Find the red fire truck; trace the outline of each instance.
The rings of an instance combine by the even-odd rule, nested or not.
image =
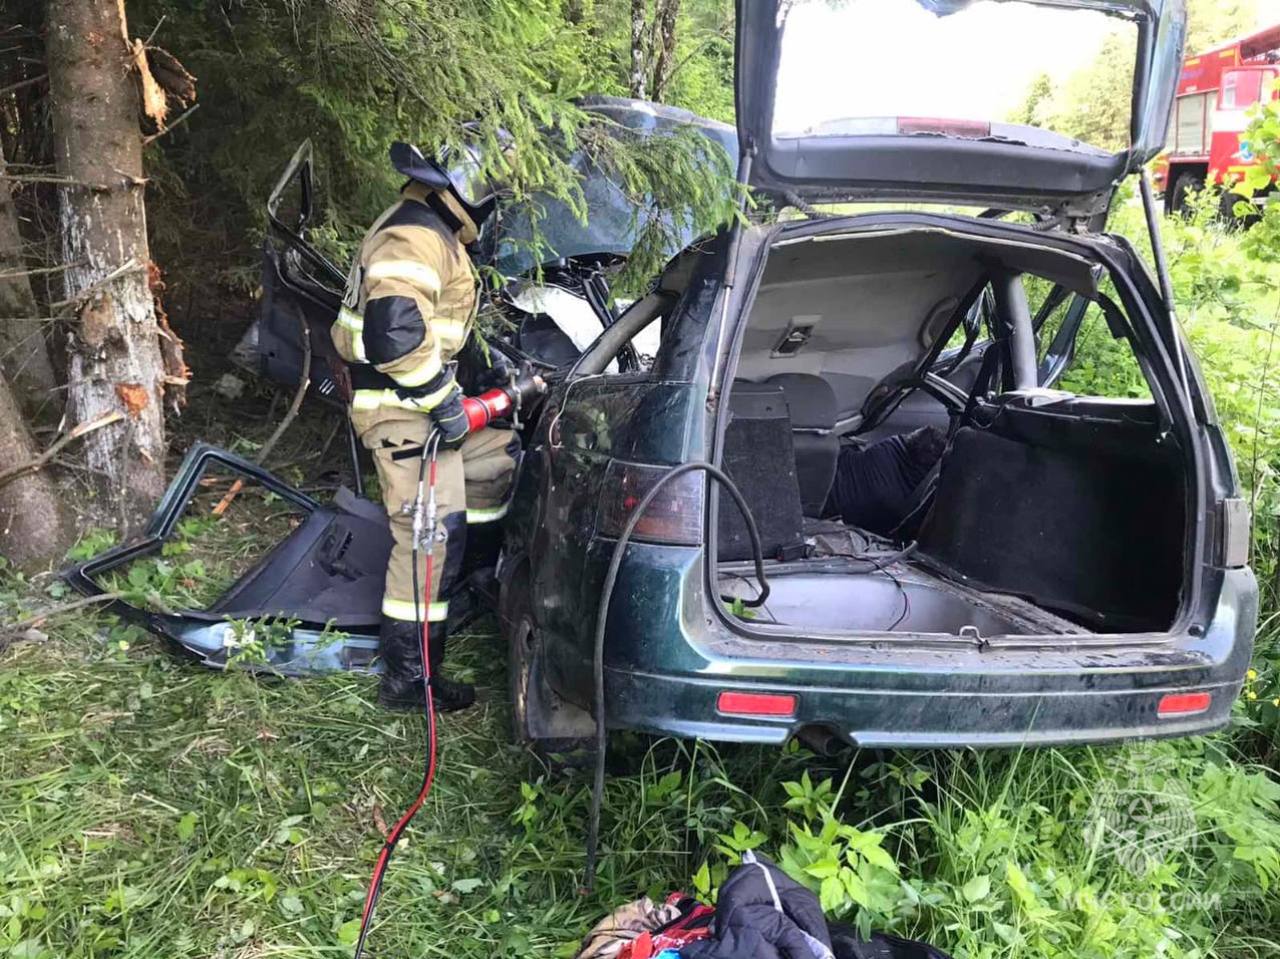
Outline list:
[[[1236,180],[1255,160],[1249,145],[1239,137],[1248,125],[1247,109],[1261,99],[1273,97],[1271,82],[1280,70],[1280,25],[1275,25],[1185,59],[1179,81],[1166,153],[1155,161],[1153,175],[1156,187],[1164,193],[1166,212],[1180,212],[1190,191],[1201,189],[1205,184]]]

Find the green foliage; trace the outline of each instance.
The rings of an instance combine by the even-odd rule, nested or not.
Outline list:
[[[1128,147],[1133,84],[1133,66],[1136,54],[1136,33],[1130,27],[1108,34],[1091,63],[1068,78],[1047,109],[1042,126],[1074,137],[1092,145],[1115,151]]]
[[[1010,955],[1101,957],[1121,955],[1209,956],[1230,953],[1245,941],[1236,924],[1275,922],[1268,898],[1280,865],[1280,786],[1265,771],[1238,765],[1202,744],[1144,744],[1119,751],[1045,750],[1024,754],[928,752],[862,765],[856,759],[845,771],[846,786],[835,792],[829,779],[814,787],[807,770],[799,782],[786,782],[788,821],[772,817],[753,846],[776,856],[788,873],[818,893],[828,914],[846,918],[864,931],[871,927],[927,938],[957,955],[984,957]],[[712,889],[720,863],[701,866],[693,884]]]
[[[1186,45],[1187,55],[1192,55],[1231,38],[1245,34],[1259,25],[1260,4],[1255,0],[1191,0],[1187,4],[1187,15],[1188,23]]]
[[[1258,675],[1242,703],[1238,722],[1257,731],[1262,755],[1275,759],[1280,735],[1280,651],[1276,616],[1280,538],[1280,356],[1280,244],[1274,207],[1247,231],[1221,219],[1221,189],[1208,188],[1190,197],[1189,216],[1164,218],[1161,225],[1180,322],[1214,402],[1223,434],[1234,451],[1238,472],[1253,513],[1253,552],[1250,560],[1259,582],[1263,606],[1255,656]],[[1105,324],[1085,325],[1073,367],[1063,379],[1064,388],[1107,396],[1133,395],[1138,385],[1127,347],[1104,334]],[[1149,242],[1139,203],[1124,193],[1116,200],[1108,229],[1132,240],[1147,263],[1151,262]]]
[[[118,535],[115,531],[93,528],[82,532],[78,540],[67,553],[66,560],[77,562],[86,560],[110,547],[115,545]]]
[[[1040,74],[1031,82],[1024,100],[1008,117],[1009,122],[1028,126],[1043,127],[1048,125],[1049,118],[1047,111],[1052,107],[1053,87],[1052,78],[1047,74]]]
[[[291,641],[293,629],[301,622],[293,617],[265,616],[254,619],[233,619],[229,621],[224,644],[228,650],[228,666],[259,666],[268,663],[271,652],[286,647]]]

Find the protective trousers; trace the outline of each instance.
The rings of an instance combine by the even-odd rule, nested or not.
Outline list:
[[[498,522],[505,516],[520,448],[517,432],[490,427],[469,435],[459,449],[438,452],[435,491],[437,508],[435,541],[431,544],[432,576],[426,605],[418,594],[418,609],[428,622],[443,622],[448,616],[448,599],[456,586],[466,546],[467,527]],[[385,618],[411,622],[415,620],[412,508],[417,492],[422,445],[431,424],[425,415],[418,424],[402,420],[373,427],[361,438],[373,455],[393,538],[393,546],[387,571],[382,610]],[[419,549],[418,590],[424,585],[427,550],[424,543]]]

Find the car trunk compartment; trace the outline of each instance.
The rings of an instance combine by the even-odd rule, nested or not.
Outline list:
[[[964,636],[978,642],[987,637],[1079,633],[1079,626],[1014,597],[987,594],[964,586],[912,563],[898,562],[876,571],[865,564],[817,559],[770,570],[770,593],[766,605],[750,611],[749,622],[765,625],[783,625],[803,632],[937,634],[949,637]],[[749,568],[721,564],[719,584],[723,595],[749,600],[758,593]]]
[[[1162,633],[1173,628],[1183,596],[1188,535],[1188,460],[1161,400],[1088,397],[1034,385],[1036,372],[1013,374],[1011,307],[983,298],[986,285],[1035,276],[1097,303],[1106,268],[1088,249],[1015,229],[973,231],[926,216],[917,228],[898,218],[889,230],[871,218],[861,230],[835,225],[828,234],[780,232],[757,269],[758,284],[742,310],[722,382],[730,383],[720,412],[718,460],[739,486],[764,532],[772,593],[759,611],[732,601],[756,596],[739,568],[748,558],[732,500],[713,490],[717,570],[711,582],[730,598],[729,619],[739,633],[778,636],[780,627],[839,639],[929,634],[983,638]],[[812,524],[840,515],[852,543],[843,550],[822,547]],[[743,441],[751,407],[772,388],[768,424]],[[929,399],[904,426],[894,416],[903,398]],[[941,352],[955,332],[972,328],[965,346]],[[1126,315],[1107,322],[1113,336],[1129,336]],[[850,488],[865,495],[851,506],[846,500]],[[780,547],[800,536],[799,552]]]

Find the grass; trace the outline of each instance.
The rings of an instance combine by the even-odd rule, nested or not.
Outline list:
[[[243,673],[214,674],[176,660],[148,639],[124,649],[100,641],[87,623],[43,644],[15,643],[0,665],[0,848],[0,941],[14,955],[179,956],[347,953],[369,872],[386,826],[412,795],[420,777],[423,730],[418,718],[390,714],[374,706],[372,679],[345,675],[298,682],[262,683]],[[684,882],[693,871],[688,836],[724,823],[738,790],[726,779],[656,804],[644,794],[688,752],[671,744],[639,757],[639,766],[610,785],[612,828],[598,896],[580,896],[586,780],[549,781],[532,757],[505,742],[506,710],[495,691],[505,687],[491,631],[461,637],[458,658],[488,694],[479,708],[441,722],[442,768],[434,794],[403,842],[385,890],[378,953],[545,956],[575,941],[604,906],[643,887]]]
[[[832,917],[925,938],[965,959],[1141,957],[1249,959],[1280,954],[1280,777],[1265,765],[1280,755],[1280,632],[1274,595],[1280,430],[1273,429],[1276,374],[1270,351],[1280,267],[1245,258],[1240,237],[1197,222],[1167,224],[1183,318],[1197,347],[1258,514],[1255,563],[1263,582],[1264,612],[1253,673],[1229,731],[1214,737],[1109,748],[997,752],[933,751],[820,758],[798,748],[723,747],[616,735],[611,751],[599,886],[591,896],[579,890],[589,790],[584,772],[553,772],[508,741],[503,650],[489,622],[456,639],[450,666],[482,688],[479,707],[441,720],[441,769],[436,789],[399,850],[385,888],[371,954],[458,957],[571,956],[584,930],[621,901],[683,887],[710,896],[743,849],[759,847],[816,890]],[[367,878],[387,827],[418,788],[424,743],[422,721],[378,709],[371,678],[344,674],[288,683],[202,670],[135,629],[82,609],[0,648],[0,957],[301,957],[349,955]],[[292,522],[282,507],[248,490],[224,520],[192,519],[166,555],[139,564],[114,584],[155,607],[205,602]],[[328,421],[321,417],[277,454],[298,484],[328,463]],[[49,578],[29,581],[0,570],[0,622],[63,597]],[[258,422],[212,395],[200,397],[206,423],[256,434]],[[1114,387],[1122,377],[1105,343],[1090,358],[1089,375]],[[253,435],[213,437],[250,452]],[[87,556],[108,540],[90,533],[79,548]],[[209,487],[204,507],[222,496],[223,487]]]
[[[460,636],[453,659],[484,691],[480,707],[441,722],[442,765],[438,785],[391,867],[373,947],[375,955],[570,956],[579,937],[608,907],[641,894],[696,887],[711,892],[741,848],[760,847],[809,879],[832,913],[879,928],[924,935],[960,956],[1279,955],[1275,882],[1280,880],[1280,785],[1233,754],[1226,738],[1109,749],[991,753],[933,752],[820,759],[802,750],[722,747],[620,736],[607,798],[601,884],[592,897],[579,891],[588,786],[583,773],[553,774],[507,740],[502,658],[491,628]],[[378,709],[371,678],[344,674],[303,681],[260,681],[242,672],[212,673],[179,659],[153,639],[134,636],[126,649],[101,616],[61,620],[45,642],[15,642],[0,662],[0,956],[300,956],[348,954],[368,874],[385,828],[416,790],[422,767],[423,723]],[[1142,796],[1164,797],[1154,816],[1129,809]],[[856,875],[824,888],[829,860]]]

